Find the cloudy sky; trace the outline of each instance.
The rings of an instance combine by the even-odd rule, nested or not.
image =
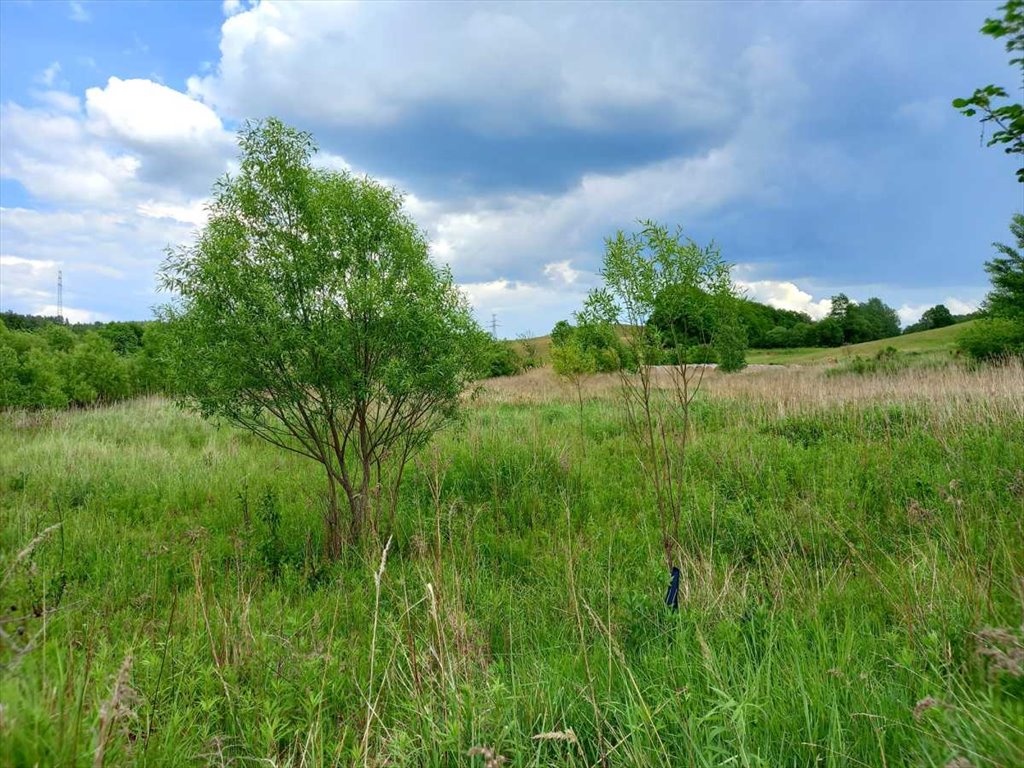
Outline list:
[[[838,290],[861,300],[878,294],[909,322],[937,301],[964,312],[983,298],[992,240],[1005,240],[1009,217],[1024,206],[1012,159],[979,143],[979,125],[957,115],[948,102],[992,81],[1010,86],[1014,78],[1001,45],[976,32],[997,2],[825,3],[522,4],[190,2],[105,3],[100,2],[0,2],[0,302],[5,310],[54,314],[57,267],[63,268],[65,313],[73,320],[146,318],[161,299],[154,276],[166,245],[187,239],[202,222],[204,199],[214,178],[232,168],[235,129],[246,118],[276,115],[317,135],[323,163],[382,178],[406,191],[408,208],[430,237],[434,259],[449,263],[484,322],[497,313],[500,335],[541,334],[575,309],[595,280],[604,237],[644,216],[679,225],[698,241],[717,240],[750,297],[819,316]]]

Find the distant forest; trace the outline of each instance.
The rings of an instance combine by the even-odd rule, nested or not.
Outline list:
[[[161,351],[166,343],[165,328],[160,321],[125,321],[68,325],[62,318],[27,315],[7,311],[0,315],[0,407],[63,407],[115,401],[139,395],[169,391],[168,378]],[[898,314],[876,297],[857,304],[841,294],[832,298],[832,310],[823,320],[815,321],[808,315],[744,299],[739,302],[739,314],[750,348],[834,347],[900,335]],[[687,328],[685,295],[668,295],[661,297],[651,323],[666,329],[673,323]],[[507,345],[494,344],[491,353],[495,359],[490,367],[490,375],[510,375],[536,364],[531,360],[523,360]],[[905,333],[950,325],[970,319],[976,315],[952,315],[946,307],[939,305],[926,311],[921,320],[905,329]]]
[[[877,298],[871,298],[862,303],[855,303],[842,293],[833,297],[829,314],[817,322],[805,313],[776,308],[748,299],[741,300],[740,316],[747,333],[748,347],[756,349],[799,347],[835,347],[897,336],[901,334],[899,319],[896,311]],[[944,305],[940,304],[925,311],[919,321],[903,329],[903,334],[943,327],[975,318],[977,313],[954,315]]]

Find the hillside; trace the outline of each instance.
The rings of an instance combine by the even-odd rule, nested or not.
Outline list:
[[[514,347],[519,354],[524,355],[527,347],[532,345],[536,355],[542,366],[550,363],[551,338],[549,334],[544,336],[523,339],[509,340],[508,342]]]
[[[805,347],[801,348],[753,349],[747,352],[747,362],[754,364],[820,364],[855,356],[873,356],[881,350],[891,346],[902,352],[933,355],[946,354],[954,349],[956,336],[974,321],[969,321],[955,325],[857,344],[829,348]],[[549,335],[522,340],[510,341],[522,353],[525,344],[533,344],[543,365],[549,362],[551,341]]]
[[[947,354],[955,348],[955,341],[960,332],[975,321],[969,321],[955,325],[857,344],[833,348],[798,348],[751,350],[747,354],[748,363],[771,364],[815,364],[832,362],[859,355],[869,357],[888,347],[893,347],[901,352],[907,353],[926,354],[934,356]]]

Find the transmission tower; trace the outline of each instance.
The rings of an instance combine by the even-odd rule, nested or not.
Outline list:
[[[499,325],[495,313],[492,313],[491,324],[490,322],[492,337],[497,339],[497,329]]]
[[[61,324],[64,324],[63,309],[63,290],[62,271],[59,267],[58,271],[57,282],[57,294],[58,316]]]

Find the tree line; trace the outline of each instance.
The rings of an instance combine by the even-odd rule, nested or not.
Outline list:
[[[168,328],[163,320],[98,322],[70,324],[58,316],[31,315],[6,311],[0,314],[0,408],[62,408],[109,404],[134,397],[159,394],[174,395],[175,387],[166,361]],[[481,361],[475,379],[516,375],[540,364],[535,348],[517,352],[510,344],[481,335],[479,346]]]
[[[698,285],[674,282],[661,288],[653,300],[650,316],[644,319],[645,333],[659,340],[659,364],[670,365],[678,363],[717,363],[727,371],[743,368],[743,350],[802,347],[832,347],[894,337],[901,334],[899,319],[895,310],[876,297],[859,304],[843,294],[832,297],[829,315],[816,322],[806,313],[776,308],[734,294],[727,306]],[[619,332],[606,325],[589,323],[583,314],[574,315],[575,324],[565,320],[557,322],[551,333],[553,359],[565,367],[567,358],[576,359],[579,365],[604,372],[637,367]],[[924,312],[920,322],[909,327],[904,333],[940,327],[969,319],[974,315],[954,316],[941,304]]]
[[[0,408],[59,408],[107,403],[141,395],[169,391],[168,376],[163,351],[166,340],[166,329],[158,322],[120,322],[67,325],[59,318],[38,317],[6,312],[0,315]]]

